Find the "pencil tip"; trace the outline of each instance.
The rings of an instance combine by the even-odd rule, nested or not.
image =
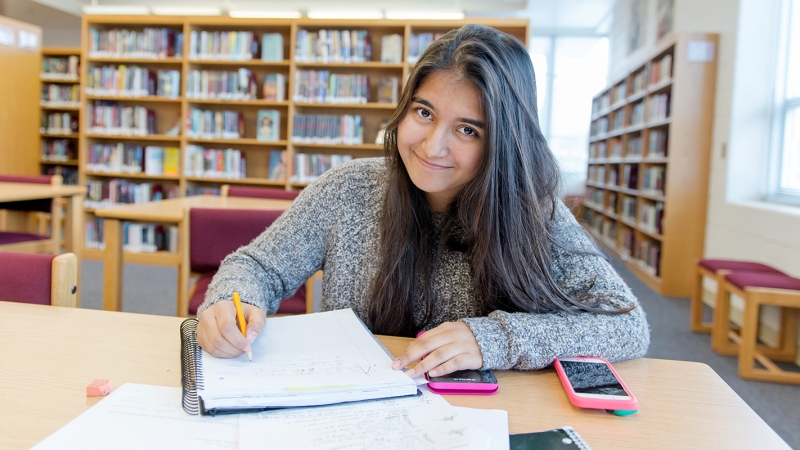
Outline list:
[[[246,352],[247,355],[249,360],[252,361],[252,351],[250,351]]]

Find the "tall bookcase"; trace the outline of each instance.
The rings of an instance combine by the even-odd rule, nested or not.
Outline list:
[[[606,249],[626,262],[627,267],[656,292],[669,296],[690,296],[694,261],[703,255],[709,163],[711,149],[716,69],[717,34],[689,34],[675,36],[662,44],[627,74],[610,85],[593,99],[585,202],[584,225]]]
[[[289,190],[301,189],[309,183],[292,178],[295,158],[304,155],[341,155],[354,158],[381,156],[383,145],[374,144],[382,123],[388,120],[396,107],[396,103],[378,103],[379,80],[383,77],[396,77],[398,95],[414,62],[409,46],[418,42],[417,36],[428,34],[436,36],[467,23],[481,23],[511,34],[527,45],[529,34],[528,21],[516,19],[476,19],[461,21],[352,20],[277,19],[273,20],[217,17],[106,16],[85,15],[83,19],[81,59],[81,106],[79,175],[81,184],[105,182],[151,183],[162,196],[185,196],[219,188],[223,184],[278,187]],[[180,72],[180,90],[173,96],[100,95],[86,90],[89,71],[123,67],[129,70],[135,66],[154,72],[170,70]],[[96,145],[156,146],[178,148],[178,173],[154,175],[121,171],[99,170],[94,162]],[[363,62],[311,62],[296,55],[298,36],[317,33],[323,30],[365,30],[371,42],[372,55]],[[281,35],[283,59],[264,61],[258,55],[240,61],[191,54],[192,34],[232,33],[250,32],[258,43],[265,34]],[[301,71],[327,71],[332,75],[367,75],[369,100],[362,103],[312,103],[294,98]],[[169,48],[166,54],[125,56],[100,55],[91,51],[95,31],[130,30],[140,33],[153,28],[170,30],[165,41]],[[301,115],[330,116],[360,116],[364,142],[357,144],[299,142],[292,137],[299,132],[294,125]],[[187,81],[194,71],[232,72],[244,69],[255,77],[257,98],[244,99],[199,98],[191,93]],[[92,129],[93,118],[89,116],[89,108],[105,104],[113,101],[115,105],[148,108],[153,133],[144,135],[106,135]],[[237,150],[246,163],[246,171],[236,178],[200,176],[187,170],[186,155],[199,146],[206,150]],[[245,123],[235,139],[191,134],[195,111],[232,112],[236,119]],[[278,139],[268,142],[258,140],[260,111],[277,111],[280,115]],[[263,100],[262,92],[265,74],[281,74],[286,80],[284,101]],[[397,34],[402,46],[399,59],[393,62],[381,62],[383,37]],[[270,178],[270,164],[275,150],[284,151],[287,175],[282,182]],[[84,257],[99,259],[103,256],[97,249],[86,249]],[[90,224],[95,220],[93,203],[86,210],[85,220]],[[182,33],[182,48],[179,41],[176,33]]]
[[[40,102],[42,113],[42,123],[40,130],[42,145],[40,164],[42,174],[62,175],[65,184],[78,184],[79,147],[78,142],[78,128],[80,112],[80,61],[81,51],[80,47],[44,47],[42,51],[42,69],[41,73],[42,95]],[[65,123],[61,118],[57,121],[47,120],[53,115],[59,115],[71,118]]]

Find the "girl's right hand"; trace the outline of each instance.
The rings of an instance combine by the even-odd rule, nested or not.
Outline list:
[[[200,313],[198,317],[199,321],[196,331],[198,343],[202,348],[216,357],[233,358],[251,350],[251,346],[257,335],[264,329],[266,318],[265,312],[259,308],[250,304],[242,303],[242,307],[247,325],[247,336],[243,336],[237,324],[236,310],[232,300],[218,302]]]

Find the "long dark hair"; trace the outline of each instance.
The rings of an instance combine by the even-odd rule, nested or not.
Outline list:
[[[495,310],[534,312],[576,311],[610,312],[571,298],[557,285],[552,272],[551,244],[557,241],[548,225],[556,213],[557,200],[556,193],[560,182],[558,164],[548,147],[539,127],[534,69],[526,49],[516,38],[490,27],[469,24],[445,34],[425,51],[411,72],[396,109],[386,129],[385,148],[389,182],[380,219],[382,260],[373,283],[369,308],[370,329],[375,333],[411,336],[416,332],[414,304],[420,294],[425,306],[423,326],[432,318],[436,297],[430,282],[431,262],[444,247],[465,251],[469,260],[478,316],[483,316]],[[482,159],[476,177],[467,183],[451,205],[440,228],[436,227],[424,193],[414,185],[400,157],[397,144],[398,127],[408,111],[413,95],[427,77],[436,72],[451,72],[472,84],[481,95],[480,102],[485,123]]]

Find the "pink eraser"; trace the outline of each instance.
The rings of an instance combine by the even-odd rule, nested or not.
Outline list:
[[[110,380],[93,380],[93,382],[86,387],[86,395],[89,397],[106,396],[110,391]]]

